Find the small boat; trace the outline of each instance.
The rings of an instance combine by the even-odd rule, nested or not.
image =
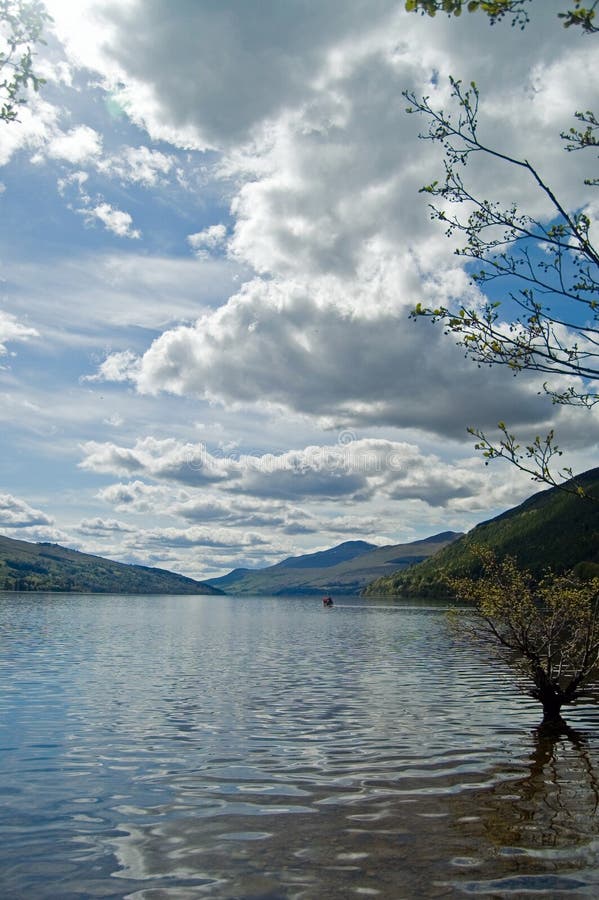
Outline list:
[[[333,600],[331,596],[327,596],[323,597],[322,602],[324,607],[331,607],[334,605]]]

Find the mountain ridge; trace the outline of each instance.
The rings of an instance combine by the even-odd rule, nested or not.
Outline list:
[[[430,556],[458,536],[456,532],[443,532],[431,537],[405,544],[378,546],[362,541],[345,542],[330,549],[298,557],[290,557],[274,565],[260,569],[236,569],[221,578],[207,579],[207,583],[238,594],[269,594],[274,595],[334,593],[359,594],[364,587],[378,575],[389,573]],[[335,557],[354,553],[348,557],[330,565]],[[307,560],[306,564],[288,565],[290,560]]]
[[[123,563],[46,542],[35,543],[0,535],[0,590],[46,591],[92,593],[145,593],[222,595],[223,591],[205,582],[155,567]]]
[[[348,561],[366,552],[376,549],[377,545],[362,541],[346,541],[332,548],[298,556],[289,557],[276,564],[273,568],[313,568],[318,567],[317,563],[320,562],[320,567],[327,568],[335,565],[341,562]]]
[[[368,585],[363,592],[365,596],[394,596],[413,597],[448,596],[449,592],[444,583],[445,576],[463,575],[476,576],[479,566],[472,551],[476,544],[492,548],[498,556],[512,555],[522,567],[530,570],[533,575],[539,577],[549,568],[557,573],[572,570],[582,577],[599,575],[599,502],[583,498],[565,490],[570,485],[573,491],[578,484],[595,497],[599,497],[599,467],[582,473],[563,486],[549,488],[535,493],[519,504],[490,519],[481,522],[465,535],[444,549],[433,559],[420,562],[409,571],[384,576]]]

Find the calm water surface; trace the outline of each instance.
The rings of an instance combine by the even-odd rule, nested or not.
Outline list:
[[[518,693],[505,671],[489,665],[450,634],[442,609],[347,600],[326,611],[313,599],[37,595],[0,595],[0,760],[0,896],[5,899],[127,898],[146,900],[329,898],[528,897],[599,896],[599,711],[581,706],[569,714],[573,732],[552,738],[538,733],[539,708]]]

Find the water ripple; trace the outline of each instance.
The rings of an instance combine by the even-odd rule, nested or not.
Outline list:
[[[588,706],[572,711],[577,731],[549,743],[537,733],[538,709],[518,693],[508,672],[485,660],[450,633],[441,608],[386,606],[349,601],[324,614],[315,601],[266,598],[23,596],[0,598],[0,666],[4,686],[0,696],[3,811],[0,815],[3,898],[129,898],[159,900],[205,897],[278,898],[416,897],[577,893],[592,896],[599,882],[598,710]]]

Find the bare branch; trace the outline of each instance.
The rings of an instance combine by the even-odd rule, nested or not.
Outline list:
[[[450,81],[454,107],[451,113],[433,108],[428,97],[419,98],[412,92],[403,92],[410,105],[406,112],[425,116],[429,129],[419,137],[442,145],[444,156],[444,178],[420,189],[444,205],[431,204],[431,216],[444,224],[447,236],[463,233],[465,244],[455,252],[467,260],[473,283],[483,289],[504,279],[508,287],[503,301],[482,298],[480,304],[430,307],[417,303],[411,318],[427,317],[443,324],[446,334],[452,334],[467,356],[479,365],[506,366],[515,374],[528,370],[548,376],[542,388],[554,404],[592,408],[599,400],[599,252],[590,237],[591,222],[584,210],[569,210],[533,164],[485,143],[478,135],[479,91],[474,82],[467,87],[453,77]],[[552,209],[546,221],[476,195],[466,184],[465,173],[474,153],[521,170]],[[501,439],[495,443],[477,429],[471,429],[486,459],[505,458],[537,480],[559,487],[572,473],[565,469],[555,475],[548,464],[562,452],[554,445],[552,433],[536,440],[522,452],[513,435],[500,423]],[[599,123],[592,111],[575,114],[579,124],[563,136],[568,152],[599,146]],[[568,384],[551,385],[556,375],[570,378]],[[576,3],[577,14],[590,13]],[[587,184],[599,183],[598,179],[584,179]]]

